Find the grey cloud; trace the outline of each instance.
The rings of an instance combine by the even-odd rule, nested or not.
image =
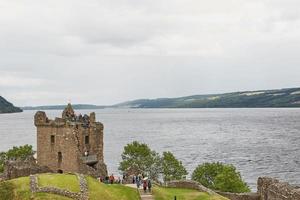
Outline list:
[[[263,89],[300,86],[299,75],[299,43],[300,27],[299,12],[300,2],[293,0],[287,0],[283,2],[279,0],[226,1],[218,0],[207,1],[201,0],[167,0],[163,1],[149,0],[113,0],[109,1],[99,0],[84,1],[74,0],[61,0],[43,1],[27,0],[23,1],[13,0],[2,0],[0,4],[0,95],[6,96],[17,105],[33,105],[65,103],[68,99],[80,103],[111,104],[130,99],[141,98],[169,97],[240,90]]]

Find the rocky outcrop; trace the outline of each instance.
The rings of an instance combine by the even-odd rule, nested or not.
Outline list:
[[[280,182],[279,180],[267,177],[260,177],[258,180],[258,193],[260,196],[260,200],[300,200],[300,188],[297,188],[292,186],[287,183],[283,182]]]
[[[5,162],[4,168],[3,179],[6,180],[13,179],[15,178],[28,176],[34,174],[52,172],[48,167],[44,166],[39,166],[36,162],[36,160],[32,157],[28,157],[28,158],[24,160],[20,159],[16,160],[10,160]]]

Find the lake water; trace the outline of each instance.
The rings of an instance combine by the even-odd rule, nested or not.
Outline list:
[[[191,174],[197,165],[206,162],[218,161],[235,165],[253,191],[256,187],[256,181],[259,176],[271,176],[295,184],[300,184],[300,109],[101,109],[96,111],[97,121],[104,122],[104,136],[105,158],[110,173],[118,174],[118,165],[123,148],[126,144],[135,140],[147,143],[154,150],[159,152],[170,151],[174,153],[177,158],[181,160]],[[36,130],[33,124],[33,118],[35,111],[26,111],[19,114],[0,114],[0,151],[6,150],[15,145],[31,144],[36,147]],[[49,117],[61,116],[61,111],[45,111]],[[89,113],[89,110],[81,110],[76,113]]]

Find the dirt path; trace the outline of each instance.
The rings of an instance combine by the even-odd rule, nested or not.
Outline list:
[[[153,197],[152,193],[146,192],[145,194],[142,188],[141,187],[138,191],[140,195],[141,199],[142,200],[154,200],[154,195]],[[134,184],[126,184],[127,187],[131,187],[132,188],[137,189],[136,185]]]

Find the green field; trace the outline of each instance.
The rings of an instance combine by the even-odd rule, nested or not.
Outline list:
[[[155,200],[174,200],[175,195],[177,199],[178,200],[229,200],[226,198],[222,197],[218,195],[214,195],[212,196],[206,193],[200,192],[196,190],[189,189],[169,188],[158,187],[154,187],[153,194],[155,198]]]
[[[107,185],[100,183],[95,179],[90,177],[87,177],[88,186],[89,190],[89,196],[91,200],[99,200],[97,199],[106,200],[139,200],[139,195],[135,189],[120,185]],[[7,181],[14,185],[14,196],[13,200],[59,200],[66,200],[70,199],[61,196],[45,193],[31,193],[29,183],[29,177],[24,177]],[[67,189],[73,192],[79,192],[79,183],[75,175],[61,174],[42,174],[38,176],[39,186],[51,186],[64,189]],[[0,193],[0,200],[1,198],[1,191]],[[9,198],[5,200],[10,200]]]

